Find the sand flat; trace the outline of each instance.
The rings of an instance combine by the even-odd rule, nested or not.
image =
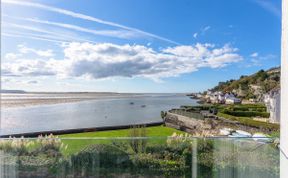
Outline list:
[[[4,93],[6,94],[1,93],[1,107],[5,108],[20,107],[25,107],[39,105],[47,105],[65,103],[79,102],[82,101],[93,100],[109,98],[113,99],[116,98],[135,97],[139,97],[144,96],[143,94],[121,93],[95,93],[97,92],[89,93],[90,92],[84,93],[42,93],[38,92],[36,93],[26,93],[22,94],[12,93]]]

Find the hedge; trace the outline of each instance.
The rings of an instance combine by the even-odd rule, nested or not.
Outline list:
[[[244,117],[257,117],[257,116],[261,117],[268,118],[270,117],[270,113],[265,112],[251,111],[234,111],[226,109],[224,109],[223,112],[224,114],[228,114],[233,116]]]
[[[114,167],[128,168],[131,166],[131,162],[127,153],[121,150],[114,146],[103,144],[94,144],[96,145],[91,145],[85,148],[77,154],[71,156],[71,162],[74,169],[78,170],[82,170],[84,169],[89,172],[93,172],[93,167],[106,168],[116,168]]]
[[[230,115],[223,113],[219,112],[221,113],[216,114],[220,117],[224,117],[224,118],[232,120],[237,121],[242,124],[247,126],[254,127],[261,129],[268,129],[270,131],[278,131],[280,128],[279,124],[268,123],[259,121],[252,120],[251,118],[243,117],[238,117]]]

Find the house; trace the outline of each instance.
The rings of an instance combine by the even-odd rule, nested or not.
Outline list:
[[[231,93],[226,93],[224,96],[225,101],[226,99],[236,97]]]
[[[271,113],[270,114],[269,122],[274,123],[280,123],[280,89],[275,89],[273,90],[272,90],[268,93],[264,95],[264,102],[267,108],[267,112]]]
[[[209,93],[208,91],[205,97],[207,103],[211,103],[210,102],[214,104],[237,104],[241,103],[241,100],[240,99],[235,97],[232,93],[229,93],[223,94],[223,92],[219,91],[213,92],[209,91]]]
[[[217,95],[212,95],[210,98],[211,103],[216,104],[218,103],[218,99]]]
[[[234,97],[229,97],[231,98],[227,98],[225,101],[225,104],[241,104],[241,99]]]
[[[221,104],[225,104],[225,99],[224,95],[218,95],[218,103]]]
[[[237,98],[231,93],[226,93],[224,96],[225,100],[225,104],[241,104],[241,99]]]

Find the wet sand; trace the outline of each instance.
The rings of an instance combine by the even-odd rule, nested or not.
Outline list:
[[[55,104],[68,103],[84,101],[90,100],[105,99],[110,98],[108,99],[113,99],[129,97],[141,97],[145,96],[142,94],[110,93],[26,93],[24,94],[1,94],[1,107],[6,108],[21,107],[25,107],[39,105],[48,105]]]

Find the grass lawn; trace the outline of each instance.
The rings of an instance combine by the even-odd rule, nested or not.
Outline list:
[[[75,153],[76,153],[85,147],[91,144],[102,143],[122,142],[127,142],[127,140],[120,140],[114,139],[112,138],[119,137],[128,137],[130,129],[123,129],[119,130],[106,131],[90,132],[73,134],[69,134],[61,135],[59,136],[64,144],[68,145],[68,149],[64,151],[64,155],[69,155]],[[146,129],[147,137],[155,137],[148,140],[148,144],[159,144],[167,142],[165,137],[170,136],[175,132],[179,134],[184,132],[171,128],[163,126],[155,126],[151,127],[147,127]],[[101,139],[101,137],[105,137],[108,139]],[[77,138],[75,139],[72,138]]]

